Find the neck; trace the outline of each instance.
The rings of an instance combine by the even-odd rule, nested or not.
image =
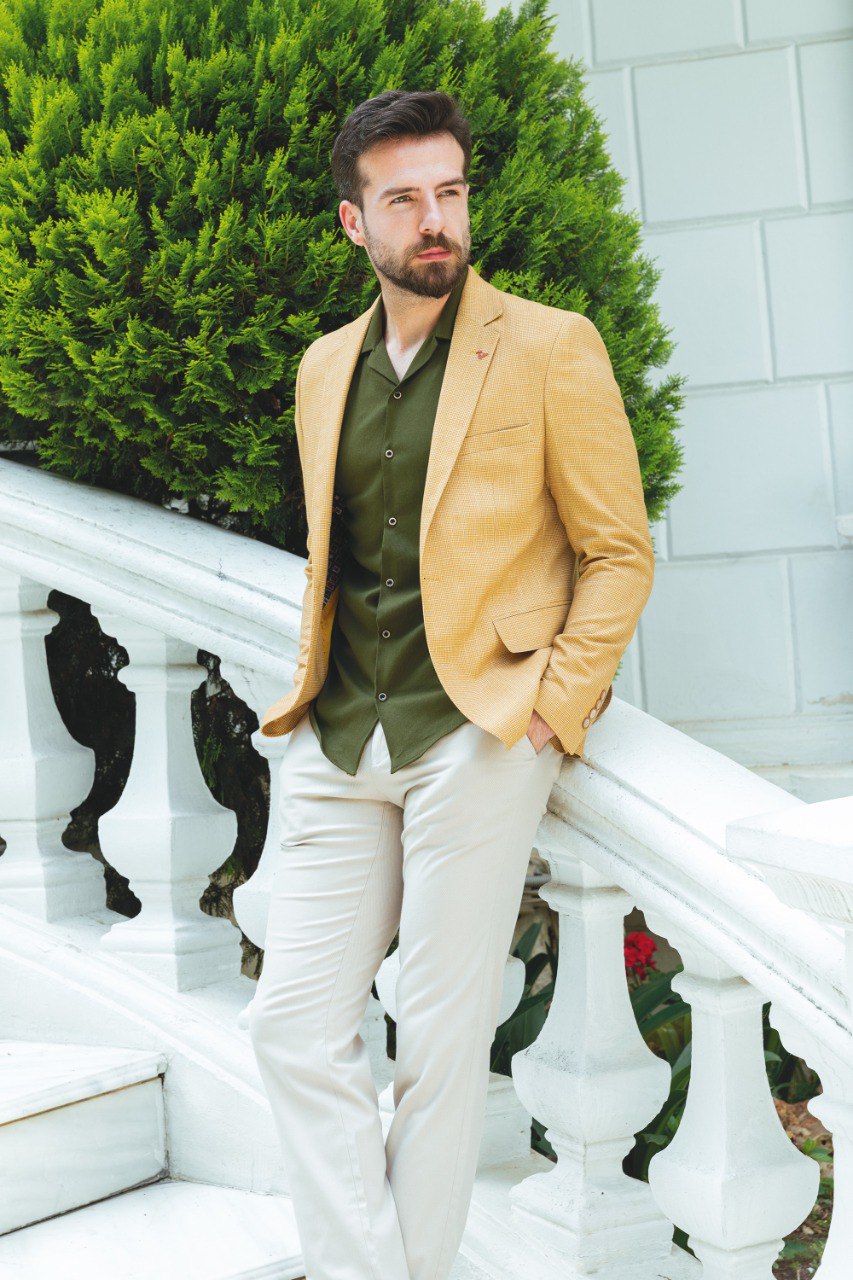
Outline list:
[[[452,289],[448,293],[437,298],[415,294],[410,291],[402,289],[385,279],[382,283],[382,298],[385,315],[385,342],[387,350],[403,353],[421,345],[436,324]]]

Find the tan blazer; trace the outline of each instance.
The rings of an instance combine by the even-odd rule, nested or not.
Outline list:
[[[466,717],[510,746],[526,732],[534,706],[556,733],[550,744],[567,754],[580,755],[587,730],[610,702],[613,676],[649,595],[654,576],[654,559],[635,444],[605,345],[593,323],[582,315],[526,300],[493,287],[469,267],[458,310],[435,420],[425,483],[419,541],[422,602],[429,651],[442,686]],[[351,322],[311,343],[297,373],[295,421],[304,485],[309,536],[299,653],[293,688],[263,713],[260,732],[271,737],[289,733],[325,683],[338,587],[325,604],[335,464],[348,387],[377,298],[370,308]]]

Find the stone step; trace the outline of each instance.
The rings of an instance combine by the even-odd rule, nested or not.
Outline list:
[[[297,1280],[305,1275],[290,1199],[180,1180],[164,1180],[125,1192],[0,1237],[0,1277],[27,1280],[180,1280]]]
[[[105,1046],[2,1040],[0,1044],[0,1235],[164,1176],[167,1168],[162,1082],[167,1060],[162,1053]]]

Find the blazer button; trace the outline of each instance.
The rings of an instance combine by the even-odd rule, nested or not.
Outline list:
[[[593,708],[590,712],[590,718],[593,719],[597,716],[598,712],[597,708]]]
[[[393,397],[396,399],[400,399],[402,396],[402,392],[398,390],[393,393]]]
[[[389,630],[383,630],[381,635],[385,638],[388,638],[391,634]]]
[[[387,696],[388,695],[384,692],[380,692],[378,695],[378,700],[382,701],[386,700]]]
[[[583,719],[583,727],[586,728],[589,726],[590,722],[589,716]]]

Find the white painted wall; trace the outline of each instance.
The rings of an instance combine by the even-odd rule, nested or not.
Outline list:
[[[618,678],[617,694],[753,767],[853,762],[853,545],[839,534],[837,519],[853,507],[853,0],[552,0],[558,52],[585,62],[591,97],[603,116],[614,162],[627,179],[625,203],[642,218],[644,247],[664,271],[655,296],[678,344],[669,368],[688,375],[680,438],[684,446],[683,490],[653,530],[658,560],[655,586]],[[836,785],[808,767],[786,781],[807,798],[853,791],[853,771],[833,769]]]

